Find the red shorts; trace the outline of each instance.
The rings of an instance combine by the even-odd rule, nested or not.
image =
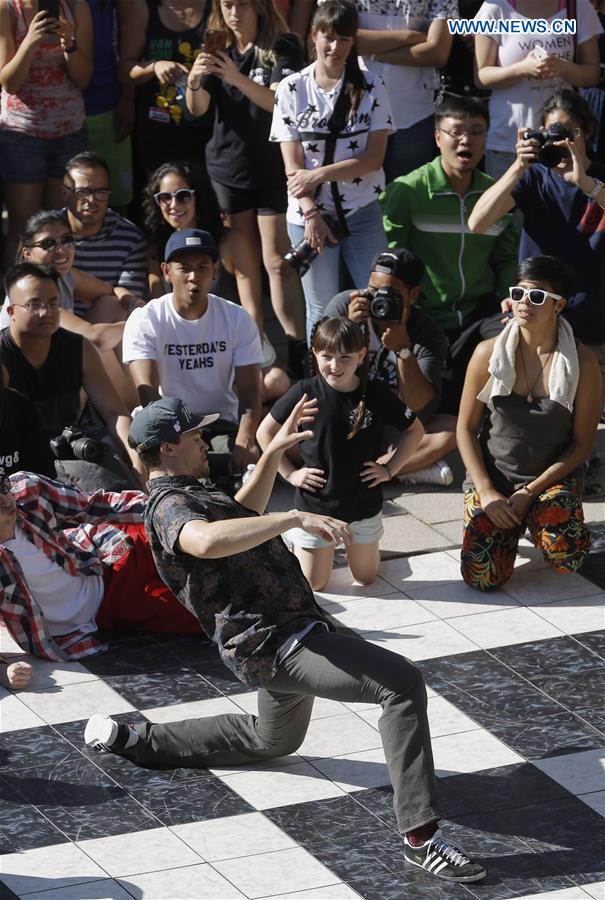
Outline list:
[[[148,542],[144,526],[137,524],[116,526],[129,535],[134,544],[133,548],[111,567],[106,569],[103,576],[104,584],[104,596],[96,616],[96,621],[100,629],[116,631],[128,630],[144,632],[167,632],[183,634],[203,634],[198,620],[178,600],[164,584],[158,575]]]

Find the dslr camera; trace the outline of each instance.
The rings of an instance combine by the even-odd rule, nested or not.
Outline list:
[[[573,140],[574,136],[571,131],[558,123],[555,123],[547,129],[541,130],[527,130],[524,136],[526,140],[537,140],[540,144],[540,149],[537,157],[537,161],[550,168],[557,166],[561,161],[569,155],[566,146],[556,146],[554,142],[566,140]]]
[[[300,277],[304,276],[319,253],[303,238],[297,245],[291,246],[288,252],[284,257],[284,261],[288,263]],[[335,238],[335,242],[327,242],[329,246],[335,246],[341,242],[347,235],[347,231],[341,225],[338,219],[328,214],[322,214],[322,217]]]
[[[404,310],[404,302],[401,293],[395,287],[389,286],[387,287],[381,287],[374,290],[368,289],[363,293],[369,301],[369,310],[371,319],[381,322],[386,321],[400,321]]]
[[[66,426],[60,435],[50,440],[50,448],[58,460],[72,460],[76,459],[93,463],[100,463],[103,457],[104,449],[102,442],[88,436],[81,430],[75,426]]]

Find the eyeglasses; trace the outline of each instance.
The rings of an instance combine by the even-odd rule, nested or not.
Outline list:
[[[50,237],[25,245],[30,248],[39,248],[48,251],[54,250],[58,245],[65,246],[72,246],[75,242],[74,236],[71,234],[65,234],[60,237],[55,239]]]
[[[74,194],[79,199],[84,199],[107,200],[112,191],[108,188],[72,188],[65,185],[66,189]]]
[[[528,289],[521,286],[511,286],[509,289],[509,299],[514,302],[520,302],[526,295],[532,305],[543,305],[548,296],[554,299],[564,299],[561,295],[540,289]]]
[[[441,128],[435,129],[448,135],[452,140],[459,141],[465,136],[472,138],[479,138],[485,135],[487,131],[486,128],[476,127],[477,128],[463,129],[457,129],[449,130]]]
[[[169,205],[173,200],[181,204],[188,204],[193,200],[195,193],[195,189],[180,189],[174,192],[158,192],[153,195],[155,202],[158,206],[162,205]]]
[[[31,300],[24,304],[11,303],[11,306],[25,309],[29,313],[33,315],[38,314],[43,310],[53,313],[59,310],[61,306],[61,301],[58,299],[54,299],[49,301]]]

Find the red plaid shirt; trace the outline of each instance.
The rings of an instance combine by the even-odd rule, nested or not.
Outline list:
[[[135,490],[117,493],[99,491],[89,494],[39,475],[21,471],[10,476],[16,507],[17,522],[27,538],[70,575],[103,575],[103,566],[111,566],[132,548],[130,537],[109,523],[141,523],[148,496]],[[78,659],[105,649],[96,640],[78,630],[53,638],[48,630],[42,611],[30,592],[19,562],[10,550],[0,543],[0,613],[11,635],[21,648],[33,654],[53,660]]]

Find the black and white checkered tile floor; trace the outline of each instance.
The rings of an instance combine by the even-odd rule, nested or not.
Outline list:
[[[30,900],[94,900],[131,897],[164,900],[255,898],[325,900],[360,897],[370,900],[543,897],[553,900],[602,900],[605,896],[605,771],[605,636],[603,615],[605,575],[602,557],[593,556],[583,576],[563,577],[545,569],[533,548],[525,545],[519,567],[506,591],[480,596],[460,583],[456,550],[386,561],[376,584],[364,589],[347,585],[345,570],[338,570],[321,602],[371,640],[418,661],[427,676],[433,745],[449,834],[488,864],[489,878],[477,886],[448,885],[404,864],[377,725],[379,708],[317,700],[309,733],[299,753],[264,766],[224,770],[143,771],[112,755],[89,751],[82,746],[83,722],[94,711],[157,722],[255,708],[255,694],[234,683],[208,646],[188,638],[120,640],[113,651],[84,664],[56,665],[36,661],[32,691],[1,695],[2,752],[0,759],[0,898],[26,897]]]

